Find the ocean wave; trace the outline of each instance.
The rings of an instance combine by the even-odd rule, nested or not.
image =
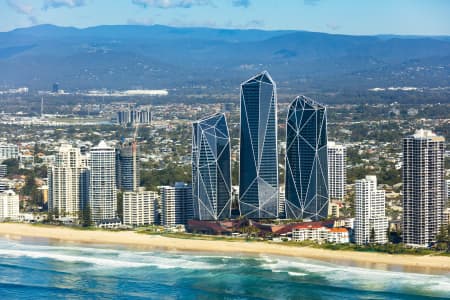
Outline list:
[[[349,266],[340,266],[329,263],[306,260],[299,260],[295,259],[289,260],[281,258],[261,256],[261,267],[276,273],[285,272],[290,275],[295,277],[298,272],[302,276],[320,276],[331,284],[338,286],[346,286],[350,285],[367,290],[377,290],[379,291],[393,289],[416,289],[436,293],[440,295],[448,295],[450,292],[450,276],[442,275],[432,275],[371,269]]]

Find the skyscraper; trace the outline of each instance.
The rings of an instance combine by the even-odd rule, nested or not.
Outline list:
[[[326,107],[309,98],[302,96],[295,98],[289,106],[286,129],[286,173],[285,178],[286,182],[285,186],[286,208],[286,218],[299,219],[309,218],[315,220],[326,218],[328,213],[328,177],[327,154],[327,126]]]
[[[402,172],[403,178],[403,243],[408,244],[426,246],[435,241],[437,235],[443,222],[443,215],[446,197],[445,192],[444,155],[445,141],[444,137],[435,134],[428,130],[418,130],[416,133],[403,139],[403,168]]]
[[[385,190],[377,190],[377,180],[376,176],[366,176],[366,179],[356,180],[355,211],[355,220],[354,224],[355,240],[356,243],[361,245],[370,243],[379,244],[383,244],[387,243],[388,220],[385,214]]]
[[[87,171],[86,166],[79,149],[66,144],[60,146],[55,157],[55,162],[52,166],[48,168],[49,202],[48,207],[50,211],[59,216],[65,216],[78,217],[80,212],[83,208],[87,201],[88,196],[86,192],[86,184],[87,186],[86,175]]]
[[[140,157],[139,144],[135,141],[126,141],[121,144],[119,149],[117,149],[118,153],[117,175],[118,179],[117,182],[120,188],[126,191],[136,191],[140,184]]]
[[[338,144],[334,142],[329,141],[327,144],[328,158],[328,167],[329,189],[329,195],[330,199],[343,200],[345,195],[346,177],[346,149],[345,145]]]
[[[173,186],[161,186],[160,191],[162,207],[162,225],[167,226],[171,226],[183,224],[185,225],[189,219],[192,219],[193,215],[192,187],[189,185],[182,182],[178,182]]]
[[[195,219],[204,220],[219,220],[231,217],[231,166],[230,139],[225,114],[222,113],[213,115],[193,123],[192,148],[192,167],[193,211]]]
[[[250,218],[278,218],[278,162],[277,139],[277,103],[276,86],[268,72],[264,71],[241,84],[240,106],[241,104],[240,121],[240,156],[239,193],[239,206],[241,215]]]
[[[101,141],[98,146],[92,148],[90,153],[89,168],[89,203],[91,214],[91,218],[93,222],[100,222],[104,220],[114,219],[117,215],[117,199],[116,176],[115,149],[109,146],[103,141]]]

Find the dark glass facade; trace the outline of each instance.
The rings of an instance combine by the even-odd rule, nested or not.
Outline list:
[[[230,217],[231,211],[231,172],[230,139],[225,114],[216,114],[214,115],[193,123],[192,152],[193,209],[194,219],[203,220],[222,220]]]
[[[275,84],[268,73],[264,71],[241,84],[240,107],[241,105],[240,120],[240,165],[239,188],[239,206],[241,215],[251,219],[268,218],[278,218],[278,162],[277,139],[277,105],[276,88]]]
[[[326,218],[328,213],[328,176],[327,153],[327,125],[326,108],[322,105],[304,96],[298,96],[290,105],[288,112],[286,128],[286,173],[285,177],[286,207],[286,218],[299,219],[309,218],[315,220]]]

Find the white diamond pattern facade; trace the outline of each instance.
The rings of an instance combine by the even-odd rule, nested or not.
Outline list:
[[[241,215],[251,219],[278,218],[278,161],[277,138],[277,103],[276,86],[269,74],[264,71],[241,84],[240,141],[239,206]]]
[[[231,217],[231,173],[230,140],[225,114],[215,114],[215,115],[205,118],[197,122],[193,123],[192,150],[192,164],[193,206],[194,219],[203,220],[223,220]]]
[[[327,217],[328,211],[328,173],[327,150],[327,127],[326,108],[322,105],[309,98],[303,96],[299,96],[293,100],[289,107],[286,126],[286,182],[285,186],[286,192],[286,217],[290,219],[306,219],[319,220]]]

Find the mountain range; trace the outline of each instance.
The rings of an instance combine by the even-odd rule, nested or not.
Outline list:
[[[432,88],[450,86],[450,37],[400,36],[353,36],[301,31],[277,31],[195,28],[180,28],[157,25],[147,26],[130,25],[101,26],[82,29],[49,25],[41,25],[0,33],[0,88],[27,86],[33,89],[49,90],[54,82],[59,82],[61,87],[66,90],[109,89],[199,89],[214,93],[238,89],[240,82],[263,70],[268,70],[274,79],[287,93],[306,90],[310,91],[333,92],[344,90],[365,90],[376,87],[409,86]]]

